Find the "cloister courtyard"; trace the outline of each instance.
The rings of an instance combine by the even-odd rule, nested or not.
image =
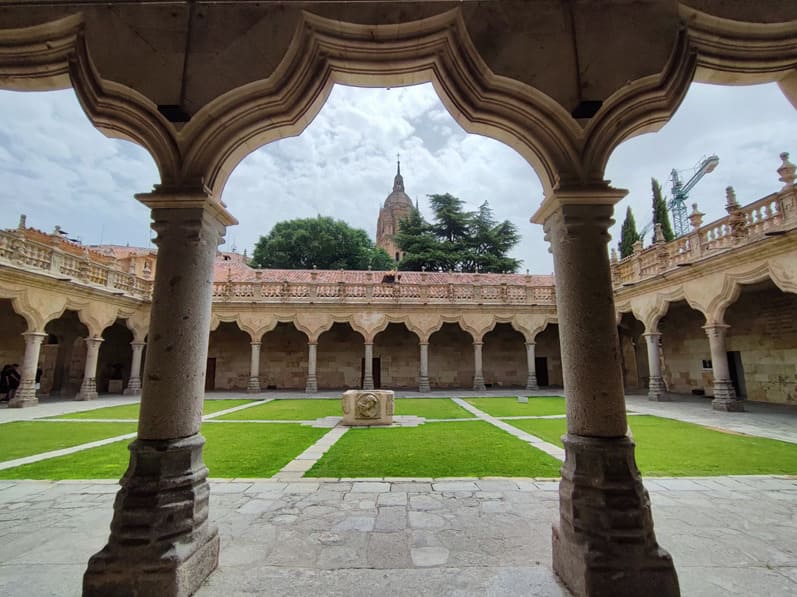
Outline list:
[[[322,585],[326,594],[367,595],[569,595],[551,570],[550,526],[557,518],[559,471],[564,455],[560,438],[565,431],[565,400],[553,390],[513,396],[504,392],[398,392],[392,427],[342,427],[339,393],[322,393],[309,398],[300,393],[270,392],[259,394],[207,393],[203,411],[204,458],[211,477],[211,507],[223,542],[219,570],[200,587],[198,595],[302,595]],[[637,444],[636,457],[653,505],[659,540],[665,540],[677,566],[684,595],[791,595],[797,587],[797,545],[794,516],[797,493],[797,412],[785,405],[751,404],[746,413],[712,411],[709,399],[679,396],[662,403],[627,395],[629,430]],[[139,406],[138,397],[105,396],[91,402],[44,399],[37,409],[0,409],[0,527],[7,556],[0,565],[0,592],[6,595],[78,595],[86,560],[106,539],[113,497],[128,463],[127,445],[135,435]]]

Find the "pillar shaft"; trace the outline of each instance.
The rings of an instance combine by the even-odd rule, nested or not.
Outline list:
[[[313,342],[308,342],[308,369],[305,393],[314,393],[318,391],[317,382],[316,370],[317,368],[317,343]]]
[[[473,389],[477,391],[482,391],[486,389],[483,373],[483,367],[482,350],[483,344],[480,342],[473,342],[474,360],[474,368]]]
[[[709,342],[712,362],[713,382],[713,390],[714,396],[712,405],[715,410],[730,411],[744,411],[743,401],[737,399],[736,393],[731,380],[727,357],[726,340],[726,333],[729,326],[722,324],[714,324],[704,326]]]
[[[252,342],[251,345],[250,368],[250,375],[247,387],[247,392],[252,393],[256,393],[261,391],[259,375],[261,344],[260,342]]]
[[[671,557],[656,543],[649,499],[634,460],[634,444],[626,435],[626,421],[619,342],[617,333],[607,246],[613,205],[625,193],[605,186],[556,190],[534,218],[544,221],[546,237],[551,242],[557,286],[557,308],[567,409],[567,434],[563,439],[566,455],[559,489],[560,517],[552,532],[553,569],[575,595],[607,595],[626,597],[649,594],[671,597],[679,595],[678,581]]]
[[[75,398],[77,400],[92,400],[98,397],[96,386],[96,373],[100,346],[103,341],[102,337],[90,337],[85,339],[87,349],[83,380],[79,391]]]
[[[25,342],[25,350],[22,367],[20,385],[15,395],[9,402],[9,407],[21,407],[34,406],[38,404],[38,398],[36,392],[36,384],[35,380],[40,351],[43,340],[47,338],[47,334],[42,332],[25,332],[23,335]]]
[[[649,389],[648,396],[650,400],[657,401],[665,401],[667,398],[665,393],[666,389],[663,382],[660,357],[660,344],[661,334],[658,332],[650,332],[644,334],[647,350],[649,373]]]
[[[137,197],[152,209],[153,228],[157,233],[158,250],[139,423],[138,438],[130,444],[131,460],[115,502],[108,545],[92,557],[84,577],[83,597],[115,595],[160,595],[172,597],[192,595],[218,563],[219,540],[217,530],[208,522],[209,486],[202,456],[203,437],[198,433],[202,414],[205,373],[210,323],[214,257],[226,225],[234,222],[221,205],[203,191],[190,190],[178,195],[161,191]]]
[[[535,349],[535,342],[526,342],[527,362],[527,368],[528,374],[527,379],[526,390],[535,391],[539,389],[536,374]]]
[[[364,346],[364,365],[363,384],[363,389],[368,390],[374,389],[373,368],[373,343],[366,342]]]
[[[419,392],[430,392],[428,353],[429,346],[428,342],[422,342],[419,344],[420,348],[420,356],[419,379]]]
[[[142,358],[145,345],[145,342],[134,342],[131,343],[132,353],[130,375],[127,387],[124,391],[124,395],[136,395],[140,393],[141,389],[141,377],[140,379]]]

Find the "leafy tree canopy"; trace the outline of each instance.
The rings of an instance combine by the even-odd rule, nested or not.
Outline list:
[[[402,270],[417,271],[439,271],[486,272],[499,273],[516,271],[521,262],[506,255],[519,242],[520,236],[515,225],[508,221],[497,222],[486,200],[476,212],[465,211],[463,201],[448,194],[428,196],[435,215],[433,223],[426,222],[417,209],[408,218],[402,221],[396,239],[398,246],[405,254],[398,267]]]
[[[281,269],[341,269],[364,270],[368,269],[383,270],[392,268],[394,262],[382,248],[376,248],[366,232],[360,229],[354,229],[344,222],[327,217],[319,216],[315,218],[298,219],[280,222],[275,225],[267,236],[261,236],[255,247],[251,262],[254,267]]]
[[[630,205],[627,209],[626,216],[621,229],[621,237],[618,246],[621,258],[625,258],[633,253],[633,245],[641,238],[637,231],[634,217]]]

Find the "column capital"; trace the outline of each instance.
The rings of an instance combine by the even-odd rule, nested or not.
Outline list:
[[[730,326],[726,324],[713,323],[702,326],[706,333],[710,337],[718,337],[725,334],[725,333]]]
[[[252,342],[251,341],[250,346],[255,347],[255,346],[259,347],[263,344],[260,342]]]
[[[49,334],[43,332],[30,331],[32,332],[23,332],[22,335],[25,339],[25,341],[36,341],[40,342],[47,338]]]
[[[657,331],[655,332],[645,332],[641,335],[646,338],[660,338],[662,335],[662,333]]]
[[[225,204],[214,196],[210,190],[203,185],[188,187],[172,187],[164,185],[156,185],[151,193],[139,193],[135,195],[138,200],[152,210],[171,209],[179,210],[192,208],[206,210],[212,214],[222,225],[227,226],[239,223],[226,208]]]
[[[546,196],[538,209],[531,218],[531,222],[544,225],[551,216],[567,207],[579,206],[583,207],[606,206],[611,207],[627,195],[628,190],[610,187],[607,181],[598,181],[581,185],[557,186]]]
[[[531,347],[536,346],[536,342],[534,341],[526,341],[525,343],[526,347]]]
[[[99,346],[103,341],[104,343],[104,338],[95,336],[91,336],[84,339],[89,346],[94,345],[95,345]]]
[[[142,348],[148,344],[144,341],[132,341],[130,344],[134,349],[138,348]]]

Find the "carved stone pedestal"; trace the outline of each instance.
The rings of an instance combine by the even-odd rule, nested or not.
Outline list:
[[[563,438],[566,454],[559,491],[560,501],[560,522],[553,527],[553,566],[556,573],[576,596],[637,597],[641,595],[655,595],[659,597],[680,596],[678,580],[672,559],[656,542],[648,497],[634,460],[634,443],[628,438],[591,438],[568,434]]]
[[[130,445],[131,461],[116,498],[109,543],[90,559],[83,583],[83,596],[146,596],[181,597],[193,594],[218,564],[219,540],[217,530],[208,524],[208,502],[210,490],[207,480],[208,471],[202,460],[203,436],[196,434],[187,438],[175,440],[136,440]]]
[[[394,392],[385,390],[349,390],[342,394],[343,425],[352,426],[391,425],[393,421],[394,405]]]
[[[651,377],[649,381],[649,387],[648,398],[652,401],[670,401],[670,397],[666,393],[666,387],[661,377]]]

